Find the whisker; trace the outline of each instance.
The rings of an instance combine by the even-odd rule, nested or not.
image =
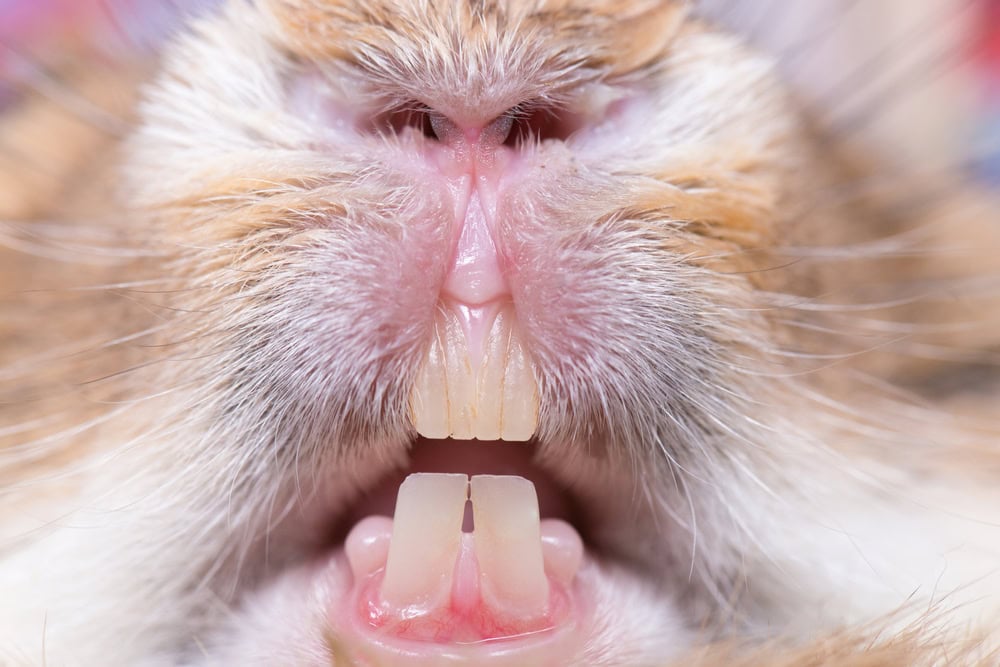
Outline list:
[[[89,125],[110,136],[117,138],[123,138],[129,129],[125,120],[94,103],[47,72],[30,57],[23,54],[10,44],[0,42],[0,49],[6,58],[16,64],[15,71],[20,72],[15,81],[28,87],[43,97],[50,100]]]
[[[957,6],[953,3],[943,3],[939,11],[929,13],[928,16],[906,31],[903,36],[887,42],[872,55],[846,71],[839,79],[835,79],[823,92],[815,109],[832,108],[837,110],[839,102],[874,84],[872,73],[885,71],[880,65],[894,60],[903,50],[908,49],[915,43],[922,43],[921,38],[928,34],[935,34],[935,30],[942,25],[946,25],[956,20],[975,7],[975,0],[960,0]]]

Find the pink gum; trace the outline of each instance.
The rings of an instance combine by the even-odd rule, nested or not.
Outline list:
[[[346,540],[345,549],[354,577],[353,607],[359,621],[370,630],[399,639],[445,643],[463,643],[521,636],[557,628],[573,616],[574,600],[572,582],[582,560],[582,542],[574,529],[563,521],[548,519],[541,523],[543,556],[550,585],[549,605],[545,614],[528,620],[492,607],[482,599],[479,584],[480,575],[471,533],[463,533],[461,550],[455,565],[450,591],[433,604],[424,603],[401,609],[389,608],[381,599],[380,591],[392,532],[392,520],[385,517],[368,517],[357,524]]]

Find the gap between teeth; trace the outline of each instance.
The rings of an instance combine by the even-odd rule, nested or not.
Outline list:
[[[531,362],[515,325],[515,315],[510,303],[474,307],[448,306],[441,308],[435,321],[435,334],[413,388],[410,399],[410,419],[419,434],[429,438],[443,438],[522,441],[530,439],[536,430],[539,404],[537,384]]]

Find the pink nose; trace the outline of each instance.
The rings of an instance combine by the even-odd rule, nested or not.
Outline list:
[[[509,116],[502,116],[485,125],[468,124],[460,125],[438,114],[432,114],[431,121],[433,130],[445,148],[448,171],[460,173],[463,179],[469,179],[467,187],[455,189],[467,200],[457,209],[458,238],[442,289],[443,294],[458,304],[472,307],[479,306],[502,299],[510,294],[495,236],[499,182],[513,152],[503,145],[513,123]]]
[[[511,130],[514,118],[508,114],[501,115],[486,125],[475,123],[458,124],[440,113],[432,112],[430,116],[431,127],[438,139],[456,152],[459,159],[465,158],[487,163],[492,161],[498,149],[505,141]]]

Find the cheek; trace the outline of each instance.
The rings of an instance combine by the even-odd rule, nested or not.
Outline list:
[[[231,294],[223,299],[217,326],[232,333],[228,338],[230,373],[239,380],[232,385],[233,404],[258,406],[265,413],[268,405],[284,406],[297,423],[339,428],[338,424],[399,421],[401,396],[428,340],[448,251],[447,220],[430,204],[404,218],[394,211],[344,203],[345,213],[321,214],[313,207],[308,223],[261,248],[251,237],[244,241],[245,254],[259,255],[252,272],[246,260],[224,273],[235,277],[253,275],[253,281],[229,286]]]
[[[415,331],[423,328],[432,315],[444,274],[448,253],[447,220],[431,211],[406,221],[384,220],[361,221],[330,220],[331,234],[328,242],[307,252],[303,268],[304,280],[317,280],[316,291],[323,296],[320,315],[353,319],[353,326],[344,330],[344,334],[357,334],[377,345],[391,345],[394,338],[411,338]]]
[[[511,269],[510,283],[521,331],[534,360],[542,396],[541,436],[554,441],[571,437],[584,423],[595,444],[603,442],[621,452],[658,439],[682,450],[704,422],[727,411],[726,370],[743,366],[728,331],[749,331],[747,308],[738,306],[745,295],[741,276],[725,276],[689,263],[669,249],[674,233],[667,222],[655,224],[607,216],[599,206],[615,207],[617,194],[593,186],[575,202],[548,197],[555,204],[530,218],[513,209],[507,212],[509,222],[502,227],[502,239]],[[677,420],[664,420],[663,414],[675,415]],[[546,201],[535,193],[531,201]]]
[[[658,249],[660,242],[634,224],[603,221],[601,212],[566,201],[540,210],[534,202],[556,199],[533,191],[529,204],[508,210],[502,230],[502,242],[507,261],[511,291],[522,330],[537,360],[546,372],[561,372],[590,368],[620,355],[615,346],[627,337],[644,335],[648,329],[666,324],[656,315],[679,307],[680,303],[670,292],[670,256]]]

